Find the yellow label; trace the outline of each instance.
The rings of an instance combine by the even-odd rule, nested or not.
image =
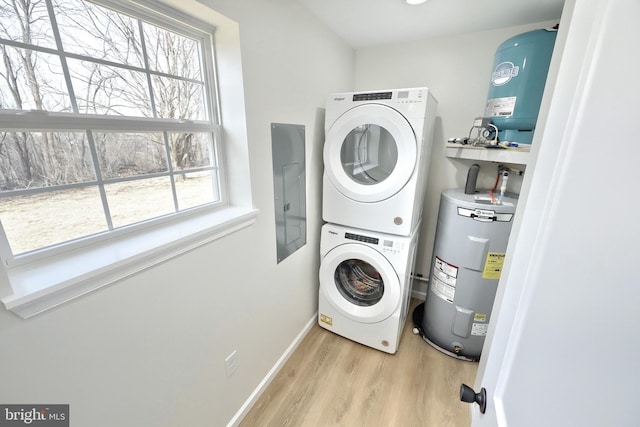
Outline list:
[[[501,275],[505,257],[505,253],[493,252],[488,252],[487,256],[482,277],[485,279],[499,279]]]
[[[487,320],[487,314],[483,313],[475,313],[474,316],[474,321],[477,322],[486,322]]]
[[[330,317],[323,314],[320,314],[320,321],[330,326],[332,326],[333,322],[333,319]]]

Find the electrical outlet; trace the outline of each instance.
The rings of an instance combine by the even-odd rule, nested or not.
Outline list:
[[[225,358],[225,366],[227,378],[231,376],[236,372],[237,368],[237,350],[235,350]]]

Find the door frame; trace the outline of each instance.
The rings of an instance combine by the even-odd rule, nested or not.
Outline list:
[[[620,66],[600,58],[606,27],[628,28],[613,21],[607,11],[617,1],[585,2],[566,0],[537,126],[539,130],[534,138],[531,155],[514,223],[514,227],[494,307],[494,311],[476,377],[475,390],[485,388],[487,392],[487,412],[481,415],[477,404],[471,407],[472,427],[507,426],[507,410],[515,410],[503,400],[512,373],[519,372],[514,367],[519,349],[533,341],[522,331],[536,329],[528,319],[534,311],[529,309],[535,297],[540,297],[541,288],[548,291],[538,280],[548,258],[543,251],[553,245],[554,236],[549,235],[548,226],[552,221],[562,200],[569,195],[563,192],[566,182],[573,182],[566,169],[574,170],[576,162],[571,159],[577,154],[589,160],[583,167],[593,167],[599,161],[606,162],[616,155],[623,156],[638,144],[628,136],[635,132],[633,120],[627,120],[633,105],[624,104],[615,106],[598,103],[590,97],[591,88],[607,83],[593,80],[602,65]],[[550,396],[558,396],[557,388],[572,390],[575,397],[562,402],[564,413],[579,414],[582,421],[598,404],[599,383],[609,385],[601,378],[610,373],[620,373],[613,366],[592,366],[593,370],[586,373],[591,386],[588,391],[577,387],[574,391],[566,381],[572,378],[554,378],[552,385],[540,379],[539,387],[548,389]],[[605,178],[584,194],[606,194],[608,199],[618,200],[631,194],[628,190],[633,184],[633,169],[628,166],[635,160],[628,154],[621,162],[627,167],[614,177],[620,185],[609,186],[604,171],[608,164],[602,164],[603,171],[592,171],[595,178],[599,173]],[[531,395],[509,395],[509,400],[518,402],[517,414],[523,414],[525,406],[533,414],[536,410],[549,411],[541,402],[549,399],[536,399],[540,390],[530,390]],[[598,106],[608,122],[586,122],[581,116],[586,110],[592,118]],[[581,126],[586,123],[590,131],[600,128],[606,130],[615,125],[615,132],[592,133],[585,139]],[[620,218],[616,226],[638,227],[633,217]],[[564,326],[553,322],[555,312],[550,312],[546,332]],[[586,317],[582,321],[584,328],[601,323],[605,320]],[[615,107],[625,111],[625,119],[611,120]],[[597,284],[585,282],[584,292],[589,295],[597,290]],[[637,300],[638,290],[626,290],[626,298]],[[603,147],[614,134],[618,136],[614,147]],[[579,263],[561,272],[566,276],[568,271],[580,271]],[[556,356],[570,360],[573,354],[560,352]],[[611,250],[620,255],[626,248],[621,246]],[[626,80],[621,79],[612,91],[619,90]],[[630,391],[627,407],[631,408],[633,395]],[[607,155],[598,157],[599,150],[608,150]],[[584,206],[575,205],[576,211],[589,205],[585,199]],[[546,326],[540,325],[536,331],[541,334]],[[594,210],[585,217],[593,217],[599,213]],[[594,378],[594,372],[601,372],[599,381]],[[608,333],[620,333],[613,327]],[[624,272],[631,271],[632,266],[626,266]],[[586,357],[576,363],[585,364]],[[584,262],[594,262],[590,257]],[[620,391],[626,390],[621,383]]]

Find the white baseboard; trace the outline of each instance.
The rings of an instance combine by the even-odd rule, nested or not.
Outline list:
[[[411,297],[423,301],[426,299],[426,291],[424,291],[412,290]]]
[[[296,349],[307,334],[317,321],[318,316],[317,311],[285,351],[259,384],[249,397],[236,413],[226,426],[229,427],[237,427],[242,420],[246,415],[268,386],[282,368],[286,362]]]

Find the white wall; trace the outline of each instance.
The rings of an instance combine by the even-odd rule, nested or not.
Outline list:
[[[323,110],[326,94],[353,89],[355,53],[293,0],[259,1],[206,0],[208,4],[238,23],[227,20],[192,0],[166,0],[170,3],[218,25],[218,53],[226,58],[220,69],[221,97],[240,90],[239,81],[244,81],[246,120],[246,132],[243,118],[228,112],[222,119],[231,127],[226,136],[231,154],[243,151],[242,138],[248,138],[253,203],[260,211],[256,224],[144,272],[28,320],[0,310],[0,403],[70,403],[72,425],[97,427],[130,426],[225,426],[297,335],[314,316],[317,302],[323,125]],[[306,126],[308,243],[278,266],[276,259],[270,132],[270,122],[302,124]],[[236,374],[227,379],[223,359],[234,350],[238,351]],[[243,70],[238,69],[233,47],[238,41],[238,25]],[[222,99],[243,109],[242,99]]]
[[[489,87],[489,77],[492,70],[493,56],[497,47],[508,38],[527,31],[554,26],[557,22],[551,21],[537,24],[527,25],[392,45],[361,49],[356,52],[356,90],[371,90],[400,87],[428,86],[439,102],[434,137],[431,166],[427,188],[420,241],[415,273],[428,277],[431,259],[441,192],[446,189],[464,187],[468,168],[474,163],[480,163],[481,173],[477,188],[493,188],[498,164],[446,158],[444,151],[447,138],[467,136],[474,118],[483,114]],[[519,193],[522,177],[510,177],[508,190]],[[414,281],[414,292],[426,293],[426,282]],[[521,165],[511,165],[522,170]]]
[[[537,136],[534,173],[522,184],[527,195],[526,209],[516,213],[517,238],[510,242],[499,290],[476,380],[476,391],[485,386],[488,395],[487,412],[481,416],[476,405],[472,406],[473,426],[619,426],[638,425],[637,386],[640,376],[633,355],[640,351],[640,336],[637,332],[636,306],[640,298],[637,261],[640,224],[634,215],[603,216],[598,209],[585,209],[584,200],[593,194],[605,194],[610,201],[625,200],[624,205],[638,206],[627,195],[637,193],[637,161],[640,157],[640,147],[637,143],[637,101],[640,96],[640,80],[619,71],[640,68],[640,57],[628,54],[640,36],[636,22],[640,12],[640,4],[635,0],[614,0],[595,2],[570,0],[565,3],[562,26],[557,42],[563,49],[554,53],[550,73],[554,81],[553,90],[545,93],[540,114],[545,122],[544,131]],[[604,165],[615,165],[616,186],[598,173]],[[587,349],[575,355],[563,352],[564,348]],[[604,133],[607,141],[615,141],[615,150],[603,144]]]

